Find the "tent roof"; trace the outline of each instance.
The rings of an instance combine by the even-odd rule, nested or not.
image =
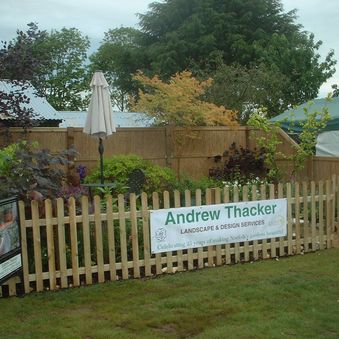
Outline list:
[[[331,117],[323,131],[328,131],[339,130],[339,97],[336,97],[329,100],[327,99],[315,99],[309,103],[305,103],[293,109],[287,110],[281,114],[271,119],[271,121],[276,122],[278,121],[281,122],[281,127],[286,130],[289,130],[298,134],[301,130],[300,122],[305,120],[305,113],[304,109],[309,107],[309,112],[312,113],[317,111],[320,112],[323,108],[327,107]]]

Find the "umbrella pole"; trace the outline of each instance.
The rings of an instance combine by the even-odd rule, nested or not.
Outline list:
[[[99,148],[98,148],[100,156],[100,180],[102,185],[104,184],[103,163],[103,156],[104,148],[102,138],[99,138]]]

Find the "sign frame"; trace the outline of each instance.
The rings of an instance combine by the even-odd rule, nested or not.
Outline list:
[[[17,196],[1,200],[0,201],[0,286],[11,278],[18,275],[22,276],[22,257],[21,238],[20,219]]]

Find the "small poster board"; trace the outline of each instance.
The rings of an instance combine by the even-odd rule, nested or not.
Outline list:
[[[22,266],[21,247],[21,240],[20,227],[17,198],[9,198],[11,199],[0,200],[0,286],[10,278],[21,273]]]

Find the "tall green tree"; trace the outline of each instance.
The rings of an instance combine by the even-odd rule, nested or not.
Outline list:
[[[279,99],[284,96],[284,92],[286,84],[289,80],[287,77],[277,71],[272,71],[263,64],[248,67],[237,64],[233,64],[229,65],[221,64],[211,75],[214,81],[206,95],[207,100],[232,109],[238,111],[238,120],[243,123],[246,123],[253,109],[265,107],[268,113],[273,112],[277,109],[279,112],[283,107],[283,102]]]
[[[149,71],[154,74],[158,74],[163,78],[168,78],[176,72],[189,69],[196,75],[203,74],[211,75],[222,65],[228,65],[236,64],[251,70],[263,64],[272,79],[281,79],[284,83],[278,89],[279,94],[272,92],[272,97],[266,99],[277,104],[270,104],[271,114],[277,114],[288,106],[301,103],[315,97],[322,83],[333,75],[335,63],[332,50],[322,61],[318,53],[321,42],[315,41],[313,35],[303,31],[301,25],[296,22],[296,11],[285,12],[280,0],[166,0],[162,2],[156,2],[151,4],[147,13],[140,15],[141,39],[140,43],[147,56],[148,64],[143,71]]]
[[[6,79],[18,81],[30,81],[36,89],[38,95],[44,96],[53,107],[58,110],[84,110],[87,106],[88,100],[86,96],[86,90],[88,93],[89,85],[87,59],[87,51],[90,45],[88,37],[82,35],[80,31],[74,28],[69,29],[65,28],[59,31],[53,31],[49,33],[45,31],[40,31],[36,23],[29,23],[27,32],[17,31],[17,36],[9,42],[5,42],[0,50],[0,75],[2,79]]]
[[[27,25],[28,27],[27,32],[23,31],[17,30],[17,36],[13,39],[9,41],[4,41],[0,51],[0,78],[3,79],[23,81],[32,81],[40,71],[38,71],[43,65],[47,64],[48,60],[46,53],[42,47],[48,36],[48,32],[39,30],[38,25],[32,22]]]
[[[90,57],[92,71],[99,69],[104,71],[108,81],[111,86],[111,94],[112,100],[115,105],[121,111],[126,111],[129,107],[129,96],[136,97],[138,87],[137,83],[132,76],[137,70],[143,68],[145,56],[139,43],[141,33],[137,29],[121,27],[122,28],[112,29],[105,33],[105,36],[103,41],[97,52]]]
[[[0,126],[1,133],[5,133],[9,136],[7,127],[14,124],[25,129],[32,127],[35,123],[33,119],[37,117],[32,108],[29,108],[30,99],[25,94],[25,90],[30,86],[29,82],[35,79],[38,69],[44,65],[47,60],[46,56],[38,46],[41,46],[47,37],[46,31],[40,31],[36,23],[28,23],[28,28],[26,32],[18,30],[16,39],[3,43],[0,49],[0,78],[4,83],[8,82],[8,86],[13,90],[9,92],[0,90],[0,111],[2,115],[10,119],[1,119]]]
[[[38,71],[38,75],[32,82],[38,90],[42,92],[50,104],[57,110],[82,110],[86,108],[88,103],[88,98],[89,82],[89,78],[87,62],[87,51],[90,45],[88,37],[83,35],[77,28],[63,28],[59,31],[53,30],[39,47],[39,49],[47,58],[47,62],[40,67]]]

